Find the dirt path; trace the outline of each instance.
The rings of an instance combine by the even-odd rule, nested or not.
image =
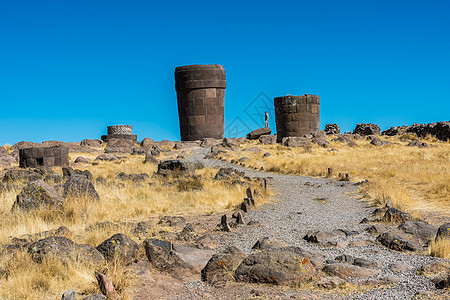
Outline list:
[[[201,282],[199,275],[179,279],[165,280],[158,279],[159,273],[147,274],[141,278],[145,284],[138,291],[136,299],[144,299],[148,296],[164,299],[198,299],[205,298],[228,299],[269,298],[322,299],[326,298],[335,299],[410,299],[420,291],[427,291],[440,295],[429,278],[417,274],[418,269],[433,262],[445,263],[444,260],[427,256],[391,251],[375,242],[375,236],[365,232],[368,225],[359,223],[363,218],[369,216],[373,210],[357,194],[357,188],[351,183],[343,183],[330,180],[298,176],[278,175],[252,171],[234,166],[221,161],[203,159],[208,149],[196,148],[189,160],[201,161],[211,167],[233,167],[245,171],[247,176],[274,177],[269,186],[276,194],[273,201],[245,214],[245,222],[258,221],[260,226],[241,225],[230,232],[220,232],[216,231],[211,233],[218,245],[217,251],[231,245],[235,246],[247,253],[252,253],[251,248],[259,238],[267,237],[289,246],[296,246],[323,254],[326,260],[333,260],[338,256],[343,254],[367,259],[377,264],[377,268],[381,271],[378,275],[368,278],[347,280],[352,285],[351,295],[344,293],[327,293],[323,291],[274,287],[266,285],[257,285],[230,283],[224,288],[213,288]],[[303,238],[309,230],[331,231],[337,229],[353,231],[352,235],[330,239],[338,245],[331,247],[305,241]],[[401,263],[407,265],[409,269],[398,273],[390,270],[391,265]]]

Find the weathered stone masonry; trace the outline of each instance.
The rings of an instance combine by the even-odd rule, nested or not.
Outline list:
[[[102,141],[106,142],[110,139],[124,139],[131,140],[135,142],[137,142],[137,135],[132,135],[132,130],[133,126],[131,125],[116,125],[112,126],[108,126],[107,128],[107,132],[108,134],[101,137]]]
[[[51,147],[44,147],[28,148],[24,148],[19,150],[19,164],[21,168],[28,168],[26,167],[35,168],[41,166],[48,167],[61,166],[65,166],[69,164],[69,152],[68,148],[60,146],[55,146]]]
[[[313,132],[319,130],[320,122],[319,116],[320,112],[320,100],[319,96],[306,94],[302,96],[288,96],[278,97],[274,99],[277,134],[277,142],[281,142],[284,137],[295,136],[302,136]]]
[[[226,82],[225,69],[220,65],[190,65],[175,68],[175,86],[177,93],[178,110],[181,136],[181,141],[188,141],[199,140],[203,138],[211,138],[222,139],[224,135],[224,105]]]

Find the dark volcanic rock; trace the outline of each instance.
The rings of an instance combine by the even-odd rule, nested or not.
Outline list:
[[[44,206],[50,208],[56,208],[61,207],[63,202],[61,197],[54,188],[48,185],[41,180],[37,180],[28,184],[28,185],[24,187],[19,195],[17,195],[16,200],[13,205],[13,209],[18,209],[29,210],[38,208]]]
[[[239,265],[243,260],[245,258],[245,254],[234,246],[226,248],[223,252],[213,255],[201,272],[202,280],[217,286],[222,285],[227,282],[233,279],[234,272]]]
[[[400,251],[417,251],[422,250],[422,247],[414,242],[411,237],[406,236],[406,234],[399,232],[384,232],[377,237],[377,241],[388,248],[393,250]]]
[[[437,228],[432,225],[427,223],[423,221],[405,221],[397,228],[405,232],[409,236],[413,236],[417,239],[418,243],[424,247],[428,245],[429,242],[435,238],[437,232]]]
[[[63,196],[66,198],[72,198],[86,197],[92,200],[99,200],[100,198],[92,182],[87,179],[84,175],[80,175],[74,174],[76,175],[71,175],[64,185]]]
[[[263,251],[254,253],[248,256],[239,266],[236,270],[235,275],[237,281],[257,283],[266,283],[280,285],[293,285],[307,281],[314,276],[316,272],[315,268],[311,263],[308,258],[304,257],[292,252],[281,249],[270,249]]]
[[[419,140],[415,140],[410,142],[409,141],[408,146],[413,147],[424,148],[428,148],[428,144],[425,142],[423,142]]]
[[[327,135],[333,135],[340,134],[340,129],[338,125],[336,124],[326,124],[325,129],[326,130],[324,130]]]
[[[179,267],[182,268],[186,268],[187,266],[181,259],[180,257],[173,252],[173,247],[172,243],[166,241],[155,239],[146,239],[143,243],[145,249],[146,255],[150,263],[157,269],[161,271],[171,271],[175,268]]]
[[[195,166],[193,163],[183,160],[167,160],[165,161],[161,161],[158,166],[158,170],[157,173],[158,175],[169,176],[176,176],[174,177],[181,176],[190,175],[194,174]]]
[[[121,233],[117,233],[112,236],[106,240],[96,247],[99,252],[102,253],[106,260],[111,261],[116,258],[121,260],[127,263],[133,262],[136,258],[139,251],[139,245],[131,239],[125,235]]]
[[[265,135],[270,135],[271,133],[271,129],[267,127],[264,127],[254,130],[247,134],[247,139],[254,140],[259,138],[260,136]]]
[[[373,137],[370,143],[371,144],[375,146],[381,146],[388,145],[392,145],[392,143],[388,141],[383,140],[377,137]]]
[[[380,273],[380,270],[364,268],[354,265],[343,263],[332,263],[334,264],[329,264],[324,267],[323,270],[325,273],[331,276],[337,276],[344,279],[350,277],[368,277],[376,275]]]
[[[114,138],[108,140],[107,145],[105,149],[105,153],[122,153],[131,154],[133,150],[133,149],[136,145],[133,141],[124,139],[114,139]]]
[[[19,169],[17,170],[8,170],[5,174],[3,178],[3,182],[6,183],[12,183],[20,181],[29,182],[35,181],[38,180],[43,179],[44,175],[44,174],[36,172],[35,170],[23,170]]]
[[[370,135],[380,134],[381,131],[379,126],[375,124],[371,123],[359,123],[355,128],[353,131],[353,134],[358,134],[363,136]]]
[[[276,144],[277,136],[275,135],[261,135],[259,138],[259,142],[264,145],[271,145]]]
[[[281,142],[283,146],[290,147],[307,147],[312,145],[308,139],[304,137],[284,137]]]
[[[450,223],[446,223],[442,225],[438,228],[435,238],[436,243],[439,239],[448,238],[450,238]]]
[[[381,221],[395,223],[402,223],[405,221],[411,221],[415,219],[409,214],[405,212],[399,210],[395,208],[388,208],[388,209],[385,214],[382,218]]]

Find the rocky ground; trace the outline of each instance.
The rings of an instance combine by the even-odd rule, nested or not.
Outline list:
[[[227,247],[234,246],[243,252],[242,257],[256,253],[267,252],[292,246],[298,247],[307,253],[317,271],[312,280],[297,280],[279,270],[275,270],[278,266],[268,263],[269,257],[262,261],[264,275],[252,274],[247,277],[241,276],[242,283],[227,280],[210,284],[201,280],[200,274],[181,275],[171,272],[159,273],[141,269],[140,282],[135,288],[135,299],[161,298],[174,299],[194,299],[207,298],[230,299],[408,299],[416,297],[434,297],[443,299],[449,296],[448,290],[437,289],[436,284],[449,269],[449,261],[403,250],[399,251],[392,250],[377,242],[377,236],[384,231],[396,230],[396,226],[378,222],[360,222],[365,218],[371,219],[374,209],[361,200],[354,183],[296,176],[278,175],[252,171],[237,167],[241,171],[245,171],[247,176],[271,177],[270,186],[276,194],[274,201],[249,212],[244,215],[246,225],[238,225],[229,232],[215,230],[213,218],[205,219],[210,244],[214,245],[212,252],[197,252],[198,257],[204,257],[203,264],[207,261],[206,257],[214,253],[226,252]],[[226,162],[204,158],[207,150],[199,147],[188,160],[199,161],[213,167],[230,167]],[[286,276],[287,288],[280,277],[270,280],[266,277]],[[251,249],[259,239],[261,249]],[[274,259],[282,261],[273,251]],[[310,237],[310,241],[304,240],[305,236]],[[258,285],[254,282],[267,282]]]
[[[139,146],[122,141],[111,142],[102,150],[100,141],[86,140],[79,144],[67,145],[72,153],[87,152],[99,154],[95,161],[76,159],[71,167],[81,167],[85,164],[97,165],[102,160],[120,161],[116,155],[131,154],[144,155],[147,163],[159,164],[159,176],[170,175],[171,169],[186,172],[186,177],[192,176],[193,169],[204,166],[220,169],[216,177],[231,177],[245,186],[253,184],[247,191],[241,206],[227,211],[225,215],[191,215],[183,217],[168,216],[153,222],[139,222],[134,230],[145,232],[141,227],[162,223],[173,229],[154,236],[144,236],[142,243],[119,232],[96,247],[89,245],[78,245],[66,238],[64,232],[41,233],[44,238],[31,244],[14,244],[3,246],[7,251],[26,247],[36,262],[48,254],[71,260],[75,254],[77,259],[99,264],[120,254],[128,264],[127,269],[134,278],[127,294],[132,299],[372,299],[449,298],[450,261],[425,255],[428,243],[438,237],[449,235],[450,219],[440,219],[445,223],[440,229],[388,205],[381,208],[370,207],[358,192],[358,187],[365,182],[336,181],[329,179],[274,174],[238,166],[218,159],[221,149],[240,151],[234,144],[245,140],[205,140],[200,143],[160,142],[156,144],[147,138]],[[25,209],[34,209],[35,191],[46,191],[48,204],[58,206],[68,194],[79,191],[81,186],[96,201],[99,197],[94,188],[92,174],[66,168],[62,178],[67,180],[65,184],[51,187],[42,182],[22,191],[15,206]],[[112,299],[120,299],[108,279],[96,273],[102,292]],[[37,175],[32,171],[14,170],[9,173],[5,169],[2,188],[7,190],[12,174]],[[179,159],[163,162],[158,161],[160,151],[169,152],[175,149]],[[128,180],[144,183],[150,175],[134,174],[119,173]],[[270,200],[260,204],[265,183],[273,194]],[[21,144],[12,148],[10,154],[2,156],[14,162]],[[89,296],[76,294],[76,299],[105,299],[104,295]],[[72,299],[69,292],[63,299]]]

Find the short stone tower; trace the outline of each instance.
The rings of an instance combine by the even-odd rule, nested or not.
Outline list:
[[[28,168],[26,167],[34,168],[42,166],[44,167],[65,166],[69,164],[69,154],[68,148],[60,146],[54,146],[52,147],[44,147],[28,148],[24,148],[19,150],[19,166],[22,168]]]
[[[125,139],[130,140],[136,143],[137,141],[137,135],[132,135],[132,130],[133,126],[131,125],[116,125],[112,126],[108,126],[107,129],[107,135],[103,135],[101,138],[102,141],[106,142],[110,139]]]
[[[320,115],[320,100],[319,96],[306,94],[302,96],[288,96],[278,97],[274,99],[277,134],[277,142],[281,142],[284,137],[295,136],[302,136],[313,132],[319,130],[320,124],[319,113]]]
[[[175,68],[175,86],[177,93],[177,98],[181,137],[181,141],[190,141],[199,140],[203,138],[211,138],[222,139],[224,135],[224,105],[226,82],[225,69],[220,65],[188,65]]]

